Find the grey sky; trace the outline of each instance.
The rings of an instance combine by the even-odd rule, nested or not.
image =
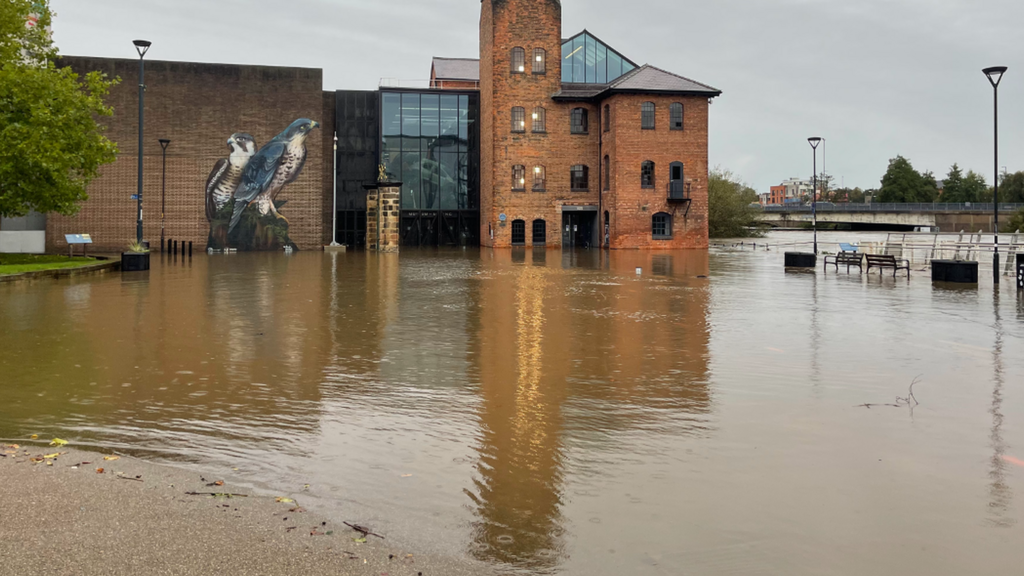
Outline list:
[[[1024,53],[1020,28],[1024,18],[1024,2],[1017,0],[629,0],[563,0],[563,34],[569,36],[585,27],[638,63],[648,63],[715,86],[725,92],[711,107],[710,164],[728,168],[762,192],[786,178],[811,174],[811,152],[805,137],[825,136],[825,168],[848,186],[876,187],[889,158],[902,153],[917,167],[943,176],[953,162],[992,178],[992,90],[980,70],[993,64],[1010,67],[1001,87],[1001,166],[1024,171]],[[372,89],[381,78],[427,79],[431,56],[477,57],[479,0],[55,0],[55,39],[63,54],[134,58],[131,40],[139,36],[154,41],[151,59],[315,67],[324,69],[325,89]]]

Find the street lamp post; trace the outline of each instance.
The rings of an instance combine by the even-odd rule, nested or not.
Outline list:
[[[337,239],[337,167],[338,139],[337,134],[335,131],[333,142],[333,174],[333,208],[332,241],[330,246],[339,246]]]
[[[814,247],[814,254],[818,255],[817,228],[816,201],[817,191],[816,151],[823,138],[818,137],[812,137],[808,139],[813,151],[813,165],[814,171],[812,189],[812,214],[814,237],[813,245]]]
[[[137,242],[141,244],[143,240],[143,211],[142,207],[143,197],[144,129],[144,94],[145,90],[144,77],[144,57],[151,45],[151,41],[141,40],[134,40],[134,44],[140,57],[139,78],[139,123],[138,130],[139,134],[138,151],[138,171],[137,194]]]
[[[162,148],[162,183],[161,206],[161,237],[160,241],[161,253],[164,251],[165,239],[165,218],[166,196],[166,161],[167,149],[172,140],[168,139],[160,139],[159,142]]]
[[[999,201],[998,190],[999,168],[998,143],[998,87],[1004,74],[1008,68],[1004,66],[988,67],[983,70],[994,90],[994,163],[995,167],[994,174],[994,239],[993,276],[995,284],[999,284],[1000,275],[999,270]]]

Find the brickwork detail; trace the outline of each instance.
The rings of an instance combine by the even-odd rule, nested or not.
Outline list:
[[[368,190],[367,203],[367,230],[366,245],[369,250],[390,253],[399,253],[399,246],[401,214],[400,200],[401,196],[401,188],[397,185],[389,185],[385,184],[378,188],[372,188]]]

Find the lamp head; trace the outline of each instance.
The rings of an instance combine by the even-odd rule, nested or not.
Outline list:
[[[816,149],[820,143],[821,143],[822,139],[821,137],[809,137],[808,141],[813,149]]]
[[[169,145],[171,141],[170,139],[159,139],[159,142],[161,146],[165,151]]]
[[[1007,66],[997,66],[983,69],[983,72],[988,78],[993,87],[998,87],[1003,75],[1007,70]]]
[[[141,58],[145,56],[149,49],[152,43],[146,40],[134,40],[133,42]]]

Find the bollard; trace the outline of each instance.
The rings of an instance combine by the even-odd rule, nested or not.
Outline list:
[[[193,242],[189,240],[188,247],[188,255],[190,259],[192,258],[193,254]]]
[[[161,238],[160,251],[161,254],[164,254],[165,246],[165,242],[164,238]]]

